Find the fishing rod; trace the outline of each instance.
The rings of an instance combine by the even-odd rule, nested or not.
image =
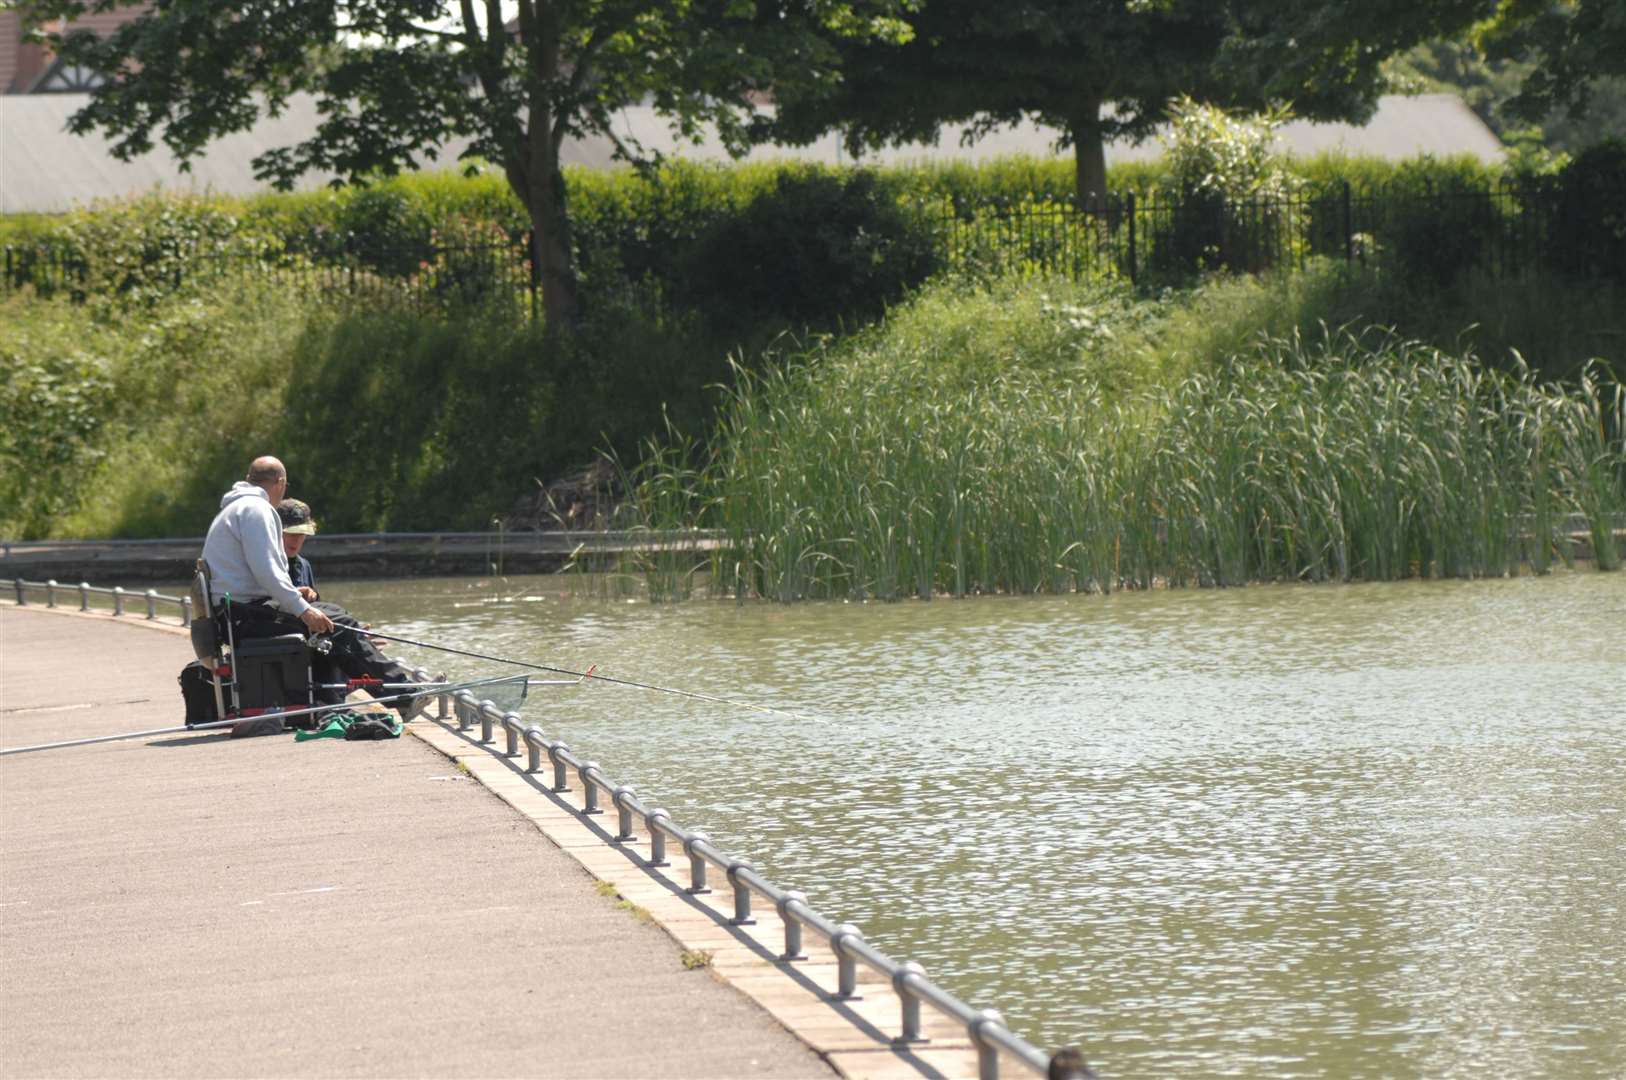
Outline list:
[[[361,703],[344,702],[301,709],[271,712],[261,711],[251,716],[240,716],[195,724],[25,746],[0,749],[1,756],[192,731],[204,731],[270,717],[281,719],[303,716],[314,716],[333,711],[350,709]],[[370,703],[384,703],[423,696],[445,694],[486,686],[517,681],[515,676],[498,676],[458,683],[400,684],[433,688],[421,689],[373,698]]]
[[[416,646],[473,658],[551,673],[572,676],[579,681],[590,679],[627,687],[674,695],[696,700],[773,714],[799,721],[814,719],[769,706],[690,691],[596,674],[596,665],[580,671],[528,662],[385,634],[375,630],[340,625],[336,628],[392,642]]]

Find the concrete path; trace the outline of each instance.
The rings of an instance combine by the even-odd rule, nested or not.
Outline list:
[[[186,733],[0,758],[0,1076],[275,1076],[812,1077],[833,1075],[824,1061],[712,970],[687,970],[674,940],[613,904],[578,864],[522,816],[418,739],[353,744]],[[185,637],[144,623],[0,606],[0,747],[176,725],[183,718],[176,676],[191,654]]]

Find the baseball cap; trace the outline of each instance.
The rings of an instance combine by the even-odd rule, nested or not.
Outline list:
[[[310,535],[314,535],[317,530],[310,507],[303,501],[291,498],[282,500],[276,508],[281,520],[284,533]]]

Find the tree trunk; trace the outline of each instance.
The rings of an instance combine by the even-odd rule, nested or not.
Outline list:
[[[1075,195],[1082,204],[1089,205],[1105,199],[1107,192],[1105,153],[1100,124],[1101,101],[1094,99],[1086,102],[1074,112],[1070,124],[1070,133],[1073,143],[1075,162]]]
[[[521,5],[521,29],[529,46],[528,57],[535,82],[529,98],[529,121],[523,147],[524,160],[517,169],[510,170],[511,183],[516,177],[523,181],[523,189],[517,192],[527,207],[532,224],[533,246],[531,254],[540,278],[546,331],[552,333],[574,326],[578,311],[578,285],[574,269],[566,197],[566,184],[558,162],[562,131],[556,133],[551,84],[559,77],[562,28],[558,3],[539,3],[532,7]]]
[[[534,241],[532,256],[536,261],[541,283],[544,316],[549,330],[573,327],[578,311],[578,285],[574,269],[566,196],[566,185],[549,125],[538,124],[532,134],[533,148],[530,177],[530,191],[524,195],[532,222]]]

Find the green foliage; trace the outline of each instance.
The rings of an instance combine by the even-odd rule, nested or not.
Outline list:
[[[636,310],[598,305],[587,312],[577,333],[551,336],[538,324],[500,310],[466,308],[449,317],[340,311],[313,319],[293,350],[286,394],[285,459],[332,529],[481,529],[542,481],[558,476],[602,446],[630,455],[648,434],[661,430],[665,413],[690,426],[704,425],[710,409],[707,386],[726,372],[723,350],[696,336],[689,326],[652,319]],[[302,445],[298,432],[323,431],[320,443]]]
[[[15,299],[0,309],[6,317],[0,320],[0,504],[13,531],[24,534],[40,534],[74,499],[74,488],[103,455],[98,437],[114,402],[109,360],[100,350],[107,342],[78,336],[56,319],[32,317]]]
[[[691,325],[602,304],[575,335],[548,335],[512,307],[449,307],[442,312],[344,304],[265,281],[222,282],[205,294],[172,295],[135,310],[20,297],[7,302],[0,340],[0,535],[149,536],[201,535],[226,484],[256,454],[275,451],[289,463],[299,490],[332,529],[482,528],[527,492],[605,446],[629,453],[670,416],[697,430],[708,422],[712,400],[706,387],[727,372],[724,348],[699,336]]]
[[[1305,188],[1323,189],[1348,183],[1355,192],[1376,194],[1423,190],[1448,183],[1491,185],[1505,173],[1502,167],[1469,154],[1439,156],[1427,154],[1401,160],[1393,160],[1370,156],[1354,156],[1332,150],[1308,158],[1290,157],[1286,159],[1287,168],[1304,180]]]
[[[1277,204],[1293,196],[1303,185],[1274,150],[1275,132],[1290,116],[1284,109],[1250,117],[1237,117],[1213,106],[1182,98],[1171,105],[1169,129],[1165,139],[1169,194],[1174,196],[1173,219],[1154,241],[1151,264],[1160,275],[1174,278],[1204,270],[1262,271],[1278,261],[1294,261],[1297,242]]]
[[[1498,4],[1494,15],[1476,28],[1476,42],[1491,59],[1514,59],[1529,62],[1519,93],[1506,103],[1509,111],[1533,122],[1561,108],[1576,117],[1586,112],[1599,79],[1626,76],[1626,10],[1615,0],[1571,0],[1565,3],[1548,3],[1541,0],[1511,0]]]
[[[1558,177],[1550,254],[1554,267],[1570,278],[1599,278],[1626,283],[1626,140],[1612,139],[1598,144],[1577,155]]]
[[[1277,131],[1291,116],[1285,108],[1252,116],[1238,116],[1184,96],[1171,105],[1167,132],[1163,137],[1169,185],[1183,195],[1212,194],[1231,201],[1286,198],[1301,186],[1273,145]]]
[[[708,125],[731,151],[744,151],[756,111],[748,94],[765,85],[786,96],[836,83],[836,43],[907,36],[891,0],[823,0],[780,4],[760,17],[755,5],[671,0],[628,0],[543,7],[521,4],[511,25],[492,8],[425,0],[249,3],[207,2],[152,5],[105,36],[72,31],[74,19],[101,5],[88,0],[22,0],[18,14],[65,62],[103,76],[88,103],[68,121],[71,131],[107,133],[114,154],[126,159],[150,150],[158,138],[184,163],[210,143],[278,112],[295,93],[312,94],[324,120],[300,142],[263,151],[252,162],[256,175],[286,188],[306,172],[329,172],[350,183],[415,168],[455,141],[465,142],[463,155],[500,163],[536,233],[545,308],[557,325],[574,323],[577,305],[569,210],[558,150],[566,136],[602,136],[622,159],[643,157],[614,127],[620,109],[646,101],[686,137],[695,138]],[[385,203],[361,203],[358,210],[410,235],[419,225],[386,195]]]
[[[1060,130],[1075,151],[1074,194],[1083,199],[1106,194],[1104,140],[1149,136],[1164,115],[1168,99],[1185,92],[1223,99],[1252,96],[1215,63],[1228,37],[1239,30],[1235,4],[1188,0],[1125,4],[1116,0],[1045,0],[1029,3],[1007,18],[977,0],[937,0],[910,8],[904,16],[913,32],[905,38],[840,42],[841,80],[802,94],[777,95],[776,117],[761,134],[792,143],[807,142],[826,132],[838,131],[853,154],[889,143],[934,140],[943,125],[967,125],[974,136],[1030,118]]]
[[[204,298],[194,294],[164,297],[139,305],[77,305],[64,300],[13,299],[0,326],[0,351],[9,363],[73,376],[71,410],[36,393],[20,400],[9,396],[0,426],[21,432],[42,425],[0,457],[0,474],[17,486],[17,498],[0,500],[0,530],[9,535],[186,535],[200,532],[218,495],[218,482],[195,483],[198,476],[231,476],[242,471],[240,456],[272,433],[283,359],[298,315],[298,303],[286,290],[226,281]]]
[[[74,288],[84,295],[114,299],[122,303],[144,303],[213,274],[231,260],[252,259],[266,247],[267,237],[242,222],[229,207],[204,198],[152,194],[130,200],[106,202],[66,216],[50,231],[48,247],[83,270],[74,278]]]
[[[699,237],[677,272],[671,293],[682,305],[726,319],[731,329],[784,322],[793,326],[827,326],[843,318],[869,319],[919,285],[936,269],[937,258],[931,236],[895,198],[890,198],[870,171],[780,175],[775,189],[759,196],[736,214],[719,219]]]
[[[1334,333],[1318,339],[1276,338],[1171,382],[1110,394],[1076,366],[1060,372],[1045,363],[941,364],[911,339],[869,336],[754,376],[742,374],[690,499],[665,495],[660,504],[697,516],[648,521],[654,528],[696,524],[725,530],[729,544],[713,560],[713,582],[738,596],[863,598],[1234,584],[1263,579],[1335,580],[1497,575],[1571,556],[1564,515],[1584,516],[1605,569],[1619,564],[1607,534],[1611,517],[1626,508],[1626,448],[1620,444],[1623,400],[1587,379],[1571,390],[1541,383],[1521,369],[1507,376],[1393,335]]]

